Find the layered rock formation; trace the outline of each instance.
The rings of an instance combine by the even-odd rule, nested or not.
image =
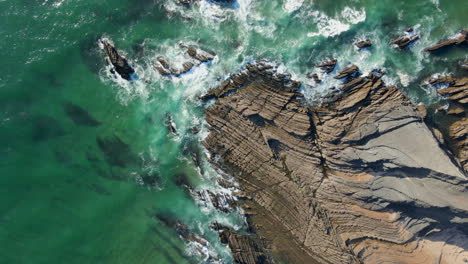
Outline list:
[[[462,31],[452,38],[442,41],[437,44],[432,46],[425,49],[425,51],[433,52],[442,50],[450,47],[464,44],[468,44],[468,30],[462,30]]]
[[[392,40],[391,43],[397,46],[398,48],[403,49],[407,47],[412,43],[419,39],[420,37],[419,35],[414,32],[413,28],[408,28],[405,32],[405,34],[399,37]]]
[[[364,41],[360,41],[356,43],[356,47],[360,50],[366,48],[368,48],[372,46],[372,43],[368,40],[362,40]]]
[[[247,65],[245,70],[233,76],[204,98],[216,98],[216,102],[206,111],[206,119],[210,127],[210,133],[203,143],[211,153],[213,164],[235,176],[240,184],[242,205],[256,234],[267,243],[273,257],[286,263],[463,263],[468,262],[468,211],[467,176],[454,156],[450,154],[423,121],[420,113],[396,87],[386,86],[375,72],[363,77],[355,65],[347,68],[335,77],[343,80],[342,91],[320,107],[308,107],[299,92],[300,84],[286,75],[276,74],[274,65],[264,62]],[[453,133],[462,136],[467,131],[454,129]]]

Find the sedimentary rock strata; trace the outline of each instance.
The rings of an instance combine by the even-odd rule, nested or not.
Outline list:
[[[407,47],[412,43],[416,41],[420,38],[419,34],[416,34],[412,28],[408,28],[405,32],[404,35],[401,36],[392,40],[391,39],[391,43],[397,46],[398,48],[403,49]]]
[[[450,127],[450,136],[454,143],[457,149],[456,148],[457,155],[466,172],[468,172],[468,118],[465,117],[460,120],[453,123]]]
[[[360,50],[364,48],[368,48],[372,46],[372,43],[371,42],[367,40],[362,40],[364,41],[360,41],[356,43],[356,47]]]
[[[468,44],[468,30],[462,30],[462,31],[452,38],[442,41],[435,45],[429,47],[424,50],[426,51],[433,52],[437,51],[454,46],[465,44]]]
[[[463,104],[468,104],[468,77],[461,78],[457,78],[451,75],[446,75],[444,76],[440,76],[429,80],[430,84],[434,86],[442,85],[446,85],[446,87],[438,89],[437,93],[444,96],[447,96],[449,100]]]
[[[468,260],[468,239],[467,232],[468,210],[467,177],[455,157],[450,154],[426,125],[417,109],[396,87],[386,86],[377,73],[361,76],[356,66],[348,67],[335,77],[344,80],[340,92],[329,102],[317,107],[308,107],[299,92],[300,84],[289,77],[277,74],[274,66],[265,61],[247,65],[245,70],[233,76],[204,98],[216,98],[215,103],[206,111],[206,119],[210,127],[210,133],[203,143],[211,153],[213,163],[236,177],[243,194],[241,203],[256,234],[266,242],[274,258],[289,263],[463,263]],[[454,129],[454,134],[467,134]]]
[[[336,59],[332,59],[325,61],[315,66],[319,68],[323,71],[327,73],[331,73],[335,68],[337,61]]]

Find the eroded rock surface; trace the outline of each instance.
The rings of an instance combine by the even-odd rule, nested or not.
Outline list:
[[[187,60],[180,65],[173,65],[167,60],[162,55],[157,57],[154,65],[154,69],[162,75],[165,76],[173,76],[178,77],[183,74],[188,72],[195,67],[200,65],[200,64],[208,62],[214,59],[215,55],[209,53],[196,47],[183,44],[184,43],[179,43],[179,47],[187,51],[186,52]]]
[[[356,43],[356,47],[360,50],[366,48],[368,48],[372,46],[372,43],[368,40],[362,40],[364,41],[360,41]]]
[[[210,127],[210,133],[203,143],[211,153],[213,163],[236,177],[243,193],[241,203],[257,234],[268,244],[269,251],[278,260],[291,263],[465,263],[468,259],[468,210],[467,177],[454,157],[449,153],[423,121],[420,113],[396,87],[386,86],[378,75],[357,76],[358,68],[352,66],[340,75],[344,82],[340,93],[330,102],[318,107],[308,107],[299,92],[300,84],[286,76],[278,76],[273,65],[265,61],[247,65],[245,70],[233,76],[205,98],[216,98],[216,102],[206,111],[206,119]]]
[[[425,49],[425,51],[433,52],[442,50],[450,47],[464,44],[468,44],[468,30],[462,30],[462,31],[452,38],[442,41],[437,44],[432,46]]]
[[[397,46],[398,48],[403,49],[407,47],[411,44],[416,41],[420,38],[419,34],[415,33],[413,29],[412,28],[408,28],[405,32],[404,35],[401,36],[392,40],[391,39],[391,43]]]
[[[453,123],[450,127],[450,136],[454,142],[457,148],[457,155],[466,172],[468,172],[468,118],[465,117],[458,121]]]
[[[104,38],[100,40],[100,42],[101,46],[107,55],[109,61],[113,66],[112,73],[116,73],[120,75],[123,79],[129,80],[133,80],[135,77],[135,71],[129,64],[125,58],[119,54],[117,50],[115,49],[107,39]]]
[[[444,96],[447,96],[449,100],[456,102],[460,104],[468,104],[468,77],[457,78],[452,75],[444,75],[429,79],[429,83],[436,87],[441,85],[446,87],[438,89],[437,93]]]
[[[325,61],[315,66],[319,68],[323,71],[327,73],[331,73],[335,68],[337,61],[336,59],[332,59]]]

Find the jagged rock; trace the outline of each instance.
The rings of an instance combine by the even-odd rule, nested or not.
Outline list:
[[[462,30],[461,32],[454,37],[450,39],[441,42],[433,46],[423,49],[426,51],[432,52],[437,51],[454,46],[456,46],[464,44],[468,44],[468,30]]]
[[[370,41],[366,40],[364,41],[360,41],[356,43],[357,48],[360,50],[364,48],[367,48],[372,46],[372,43]]]
[[[317,73],[310,73],[306,75],[309,79],[313,79],[316,83],[321,83],[322,81],[319,77]]]
[[[165,58],[161,56],[157,57],[156,61],[154,65],[154,69],[164,76],[173,76],[178,77],[183,74],[188,72],[194,68],[194,67],[198,66],[202,63],[208,62],[214,59],[214,55],[200,49],[196,48],[192,46],[188,46],[182,43],[178,43],[181,48],[187,49],[187,54],[190,58],[190,59],[182,63],[181,68],[173,67]]]
[[[332,59],[325,61],[315,66],[317,67],[324,71],[324,72],[328,73],[332,72],[335,68],[337,61],[336,59]]]
[[[418,104],[416,107],[417,111],[420,113],[421,117],[421,118],[425,119],[427,116],[427,111],[426,107],[422,104]]]
[[[237,206],[237,202],[232,195],[220,192],[215,192],[208,190],[197,190],[192,192],[192,196],[198,201],[206,205],[211,204],[212,206],[220,211],[227,213],[233,211]]]
[[[415,107],[396,87],[386,86],[377,75],[372,74],[351,80],[355,83],[349,86],[333,100],[318,107],[310,107],[305,104],[297,82],[277,78],[274,67],[267,63],[249,64],[246,70],[232,76],[211,95],[216,101],[206,112],[210,133],[203,143],[211,154],[213,164],[236,177],[241,191],[248,198],[238,201],[247,213],[258,237],[262,237],[274,258],[280,262],[295,263],[461,263],[468,258],[468,240],[466,224],[468,217],[467,177],[460,166],[426,125]]]
[[[468,70],[468,62],[463,62],[462,64],[461,62],[461,67],[466,70]]]
[[[403,49],[407,47],[412,43],[419,39],[420,37],[418,34],[414,33],[414,32],[412,28],[408,28],[405,32],[405,34],[399,37],[392,40],[391,39],[391,43],[398,46],[398,48]]]
[[[166,115],[165,125],[171,134],[176,135],[178,134],[177,129],[172,117],[168,112]]]
[[[187,54],[194,59],[199,61],[203,63],[203,62],[207,62],[213,60],[215,56],[216,55],[211,54],[207,52],[197,48],[193,46],[188,46],[182,43],[179,45],[183,48],[187,49]]]
[[[274,263],[268,256],[264,251],[264,242],[252,236],[245,235],[241,235],[232,231],[231,229],[216,222],[212,224],[212,228],[217,231],[220,237],[222,243],[228,244],[232,251],[235,263],[242,264],[267,264]]]
[[[464,108],[459,106],[455,106],[451,105],[447,110],[447,114],[452,115],[457,115],[465,113],[465,112]]]
[[[94,127],[99,126],[102,124],[100,122],[95,119],[92,115],[90,115],[88,111],[77,105],[70,102],[68,102],[64,104],[64,108],[65,112],[67,115],[75,124],[83,126],[89,126]]]
[[[195,1],[193,0],[178,0],[179,2],[180,3],[184,5],[189,5],[193,3]]]
[[[342,70],[338,75],[333,78],[337,79],[341,79],[344,78],[353,77],[357,76],[359,72],[359,68],[355,65],[350,65]]]
[[[457,155],[460,161],[466,172],[468,172],[468,118],[463,118],[458,121],[453,123],[450,127],[450,136],[455,143]]]
[[[449,100],[462,104],[468,104],[468,77],[458,78],[452,75],[443,75],[431,78],[428,82],[432,85],[438,87],[436,86],[443,85],[447,87],[437,89],[437,93],[444,96],[447,96]]]
[[[218,257],[209,252],[205,248],[209,246],[209,242],[205,239],[191,230],[187,225],[178,220],[175,220],[168,216],[163,214],[156,214],[156,218],[168,227],[174,230],[179,236],[182,240],[188,243],[192,243],[194,245],[194,249],[197,251],[197,255],[201,256],[205,256],[208,260],[213,261],[217,264]]]
[[[164,57],[160,56],[159,56],[154,66],[154,67],[160,74],[165,76],[169,75],[176,74],[176,71],[173,69],[172,68],[169,63]]]
[[[99,40],[101,41],[100,42],[104,51],[105,51],[110,62],[113,66],[113,73],[117,72],[123,79],[129,80],[133,80],[135,77],[135,73],[134,69],[130,66],[125,58],[119,54],[117,50],[110,44],[109,40],[108,40],[104,38]]]

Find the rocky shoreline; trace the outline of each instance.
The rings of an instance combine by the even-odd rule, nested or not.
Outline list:
[[[468,230],[466,226],[468,219],[468,183],[466,170],[466,120],[451,130],[460,150],[454,155],[440,137],[440,132],[424,123],[425,109],[415,106],[395,87],[385,85],[378,70],[364,76],[355,65],[350,65],[334,76],[344,82],[337,93],[331,94],[328,102],[316,107],[307,106],[299,90],[302,85],[286,74],[278,74],[273,64],[261,61],[246,65],[246,69],[234,75],[203,98],[216,100],[205,112],[210,133],[203,143],[211,154],[212,164],[235,177],[240,184],[239,205],[245,210],[250,229],[258,241],[252,250],[237,250],[237,263],[272,263],[276,261],[294,263],[465,263],[468,259]],[[329,72],[333,71],[336,60],[318,66]],[[255,262],[251,256],[272,256]]]

